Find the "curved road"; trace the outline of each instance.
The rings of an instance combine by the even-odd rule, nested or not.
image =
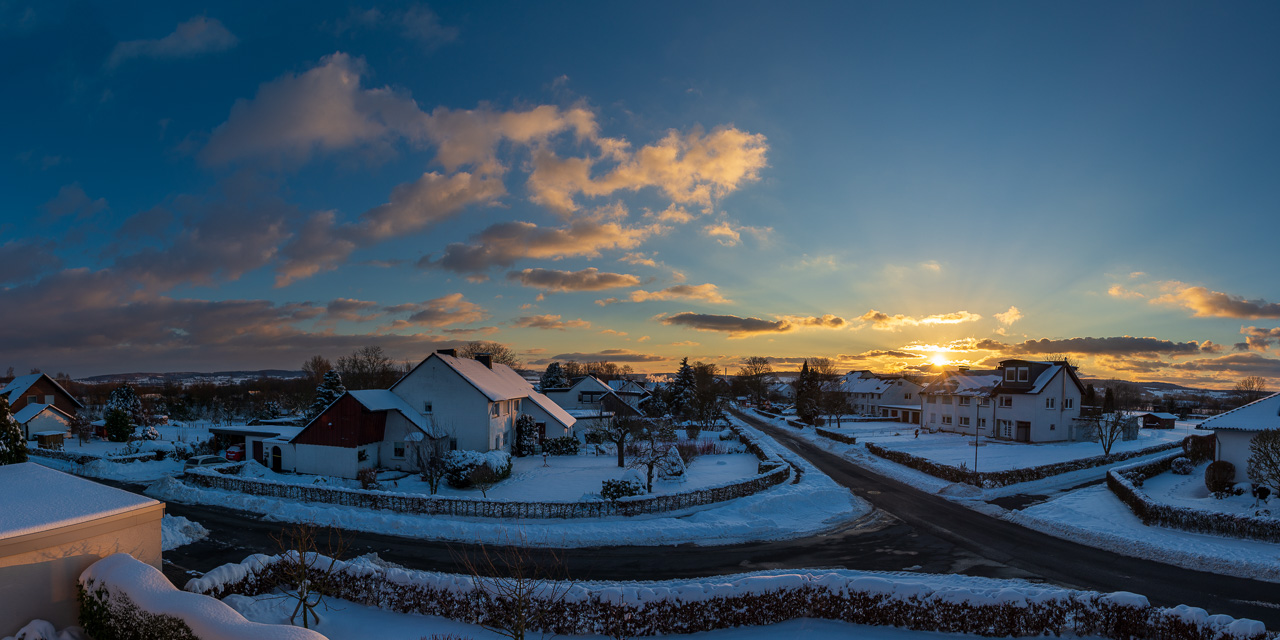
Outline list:
[[[1271,629],[1280,628],[1280,585],[1195,571],[1129,557],[1055,538],[975,511],[856,466],[789,433],[742,414],[736,414],[814,464],[833,479],[877,507],[877,511],[840,531],[804,539],[710,547],[612,547],[529,551],[534,560],[562,565],[574,579],[658,579],[703,576],[764,569],[840,567],[851,569],[951,573],[1043,581],[1071,588],[1142,593],[1158,605],[1192,604],[1214,612],[1262,620]],[[212,531],[210,539],[165,552],[166,574],[180,587],[187,578],[227,562],[238,562],[251,553],[271,552],[277,547],[270,537],[285,525],[261,521],[257,515],[216,507],[169,503],[168,512],[198,521]],[[418,540],[346,530],[349,557],[375,551],[386,560],[417,569],[465,572],[460,558],[473,549],[467,545]]]

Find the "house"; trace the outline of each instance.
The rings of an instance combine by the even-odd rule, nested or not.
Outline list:
[[[576,419],[534,388],[515,371],[483,354],[476,360],[456,357],[454,350],[440,350],[430,355],[388,389],[348,391],[295,434],[270,437],[244,436],[250,455],[275,470],[355,478],[360,468],[375,467],[416,470],[419,455],[438,455],[450,449],[510,451],[517,417],[525,413],[533,418],[540,438],[570,435]]]
[[[611,380],[607,383],[617,396],[629,405],[639,410],[642,402],[653,394],[652,392],[642,384],[633,380],[623,378]]]
[[[900,375],[875,374],[866,370],[850,372],[843,377],[839,384],[840,391],[846,394],[846,402],[852,411],[858,415],[882,417],[894,421],[915,424],[920,424],[920,403],[919,394],[924,387],[915,381]]]
[[[20,413],[29,420],[38,420],[39,424],[33,429],[23,429],[29,440],[34,431],[57,429],[56,422],[65,426],[84,405],[67,391],[55,380],[46,374],[37,373],[15,378],[0,390],[0,396],[6,396],[11,410],[20,423],[26,425],[27,421],[17,418]],[[44,407],[32,409],[27,413],[22,413],[23,410],[36,405],[44,405]],[[45,407],[52,407],[54,411],[46,411]]]
[[[1248,474],[1249,446],[1255,436],[1261,431],[1271,429],[1280,429],[1280,392],[1237,408],[1209,418],[1196,427],[1197,429],[1212,430],[1216,441],[1216,452],[1215,459],[1230,462],[1235,468],[1234,482],[1244,482],[1249,480]]]
[[[26,440],[35,440],[38,433],[56,431],[67,433],[74,418],[53,404],[35,403],[30,403],[13,413],[13,417],[23,431]]]
[[[0,637],[13,635],[31,619],[45,619],[60,629],[78,623],[77,582],[79,575],[95,561],[122,551],[160,570],[161,566],[161,523],[165,504],[144,496],[103,485],[33,463],[22,463],[0,466],[0,534]]]
[[[639,417],[643,413],[615,390],[611,384],[607,384],[590,374],[573,378],[569,387],[544,389],[543,394],[576,419],[574,435],[581,439],[583,435],[602,425],[606,421],[618,416]]]
[[[1174,429],[1177,416],[1169,413],[1149,412],[1145,413],[1138,414],[1134,417],[1139,418],[1142,428],[1155,429]]]
[[[997,370],[945,372],[923,389],[921,407],[926,426],[933,430],[983,434],[998,439],[1022,442],[1053,442],[1075,440],[1088,426],[1080,418],[1080,402],[1085,388],[1069,363],[1011,359],[1000,362]]]

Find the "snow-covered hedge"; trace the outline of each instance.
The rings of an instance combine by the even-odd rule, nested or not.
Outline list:
[[[131,454],[113,455],[100,455],[34,448],[27,451],[31,455],[72,462],[78,464],[85,464],[100,460],[119,463],[126,463],[162,460],[167,454],[163,451],[149,451]]]
[[[1199,533],[1205,533],[1273,542],[1280,542],[1280,518],[1221,513],[1159,503],[1154,500],[1139,488],[1146,479],[1171,470],[1174,463],[1183,454],[1173,453],[1154,460],[1112,469],[1107,473],[1107,486],[1125,505],[1147,525],[1157,525]]]
[[[668,512],[722,502],[754,494],[784,482],[791,476],[791,469],[780,461],[761,461],[760,473],[748,478],[683,492],[622,498],[616,501],[594,500],[571,502],[536,502],[489,499],[455,498],[417,494],[293,484],[264,479],[234,476],[239,466],[226,465],[213,468],[194,468],[185,471],[183,480],[195,486],[239,492],[247,494],[412,514],[499,518],[585,518],[638,515]]]
[[[447,452],[443,458],[446,479],[450,485],[456,488],[465,488],[472,485],[472,472],[481,466],[486,466],[495,473],[498,480],[505,479],[511,475],[512,463],[510,454],[502,451],[493,451],[483,452],[471,450],[453,450]]]
[[[679,581],[577,583],[565,588],[526,584],[533,597],[528,605],[547,626],[539,631],[564,635],[601,635],[625,637],[695,633],[717,629],[772,624],[798,618],[822,618],[868,625],[893,626],[915,630],[995,636],[1097,636],[1119,640],[1262,640],[1268,637],[1263,623],[1213,614],[1194,607],[1153,608],[1144,596],[1122,592],[1109,594],[1061,589],[1028,583],[953,575],[885,574],[851,571],[800,570],[764,572]],[[493,613],[478,592],[501,593],[489,583],[495,579],[390,568],[364,557],[352,561],[335,563],[337,578],[328,580],[331,596],[395,612],[440,616],[475,625]],[[222,566],[185,585],[187,591],[219,597],[231,594],[257,595],[273,588],[280,556],[254,555],[239,564]]]
[[[817,435],[843,443],[852,445],[856,444],[856,436],[841,433],[821,428],[815,428]]]
[[[254,640],[265,638],[284,640],[327,640],[322,634],[295,627],[255,623],[247,620],[225,603],[207,596],[178,590],[155,568],[126,554],[120,553],[106,557],[90,566],[81,574],[79,581],[80,622],[90,636],[96,638],[163,638],[167,640]]]
[[[1049,477],[1118,462],[1182,447],[1182,442],[1178,441],[1126,452],[1103,455],[1031,467],[989,472],[980,472],[976,474],[971,470],[944,464],[907,453],[886,448],[870,442],[864,444],[870,453],[950,482],[966,483],[983,488],[996,488],[1019,483],[1039,480]]]

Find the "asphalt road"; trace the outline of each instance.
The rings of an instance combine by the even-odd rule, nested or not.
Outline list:
[[[846,529],[804,539],[710,547],[608,547],[528,551],[531,561],[564,568],[575,580],[610,579],[659,579],[704,576],[765,569],[842,567],[852,569],[962,574],[1041,581],[1071,588],[1142,593],[1158,605],[1192,604],[1214,612],[1264,621],[1271,630],[1280,628],[1280,585],[1188,570],[1152,561],[1133,558],[1055,538],[980,513],[855,466],[783,430],[742,415],[878,509]],[[271,538],[282,530],[283,524],[262,521],[257,515],[216,507],[169,503],[168,512],[198,521],[211,531],[210,539],[165,552],[166,574],[180,587],[192,576],[222,564],[239,561],[251,553],[272,553],[279,548]],[[462,558],[476,547],[349,531],[343,532],[349,557],[375,551],[383,558],[409,568],[466,572]]]

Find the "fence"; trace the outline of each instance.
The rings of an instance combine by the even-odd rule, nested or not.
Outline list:
[[[815,430],[818,435],[823,437],[847,444],[854,445],[857,441],[856,436],[849,435],[821,428],[816,428]]]
[[[113,456],[105,456],[82,453],[77,453],[35,448],[37,449],[28,449],[28,454],[36,456],[72,462],[78,464],[84,464],[99,460],[121,463],[162,460],[167,454],[162,451],[153,451]]]
[[[965,483],[984,488],[995,488],[1023,482],[1027,482],[1140,457],[1184,446],[1180,441],[1132,451],[1086,458],[1025,468],[991,472],[976,473],[972,470],[940,463],[910,454],[885,448],[869,442],[864,444],[870,453],[947,481]]]
[[[1174,459],[1183,455],[1179,453],[1167,455],[1155,460],[1112,469],[1107,474],[1107,486],[1125,505],[1147,525],[1153,524],[1188,531],[1275,542],[1280,542],[1280,518],[1220,513],[1158,503],[1139,488],[1146,479],[1169,471]]]

